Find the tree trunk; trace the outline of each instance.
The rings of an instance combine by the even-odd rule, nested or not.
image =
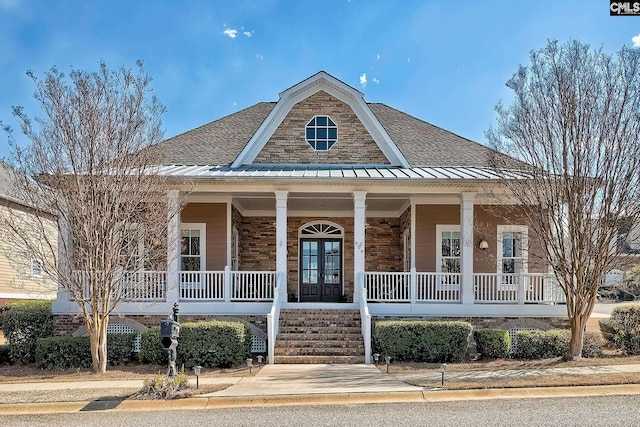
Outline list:
[[[571,337],[568,350],[563,358],[565,361],[578,360],[581,358],[584,341],[584,337],[586,329],[586,323],[589,317],[582,314],[575,314],[570,318],[571,328]]]
[[[92,360],[92,368],[95,373],[106,373],[107,357],[107,331],[108,319],[94,319],[94,320],[90,328],[88,326],[87,330],[89,334]]]

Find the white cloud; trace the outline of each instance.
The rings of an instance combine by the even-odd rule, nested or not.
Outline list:
[[[632,37],[631,41],[632,40],[634,44],[633,47],[640,47],[640,34],[639,34],[636,36]]]
[[[410,63],[411,62],[411,58],[407,58],[407,62]]]
[[[224,30],[223,33],[224,34],[233,39],[235,39],[237,36],[237,32],[239,32],[235,29],[232,29],[228,28]]]
[[[366,87],[367,81],[366,73],[364,73],[360,75],[359,80],[362,87]]]
[[[234,101],[233,104],[234,108],[235,107],[237,106],[237,102]]]
[[[379,79],[378,79],[374,77],[372,80],[376,85],[380,83]]]
[[[258,53],[256,55],[256,59],[258,60],[262,60],[264,59],[263,55],[262,55]]]
[[[252,36],[252,32],[246,31],[243,32],[243,33],[246,37],[250,37]]]
[[[380,54],[376,54],[376,60],[379,60],[380,58]]]

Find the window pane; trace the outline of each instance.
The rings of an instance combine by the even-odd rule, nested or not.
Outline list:
[[[189,238],[187,237],[182,237],[181,240],[181,254],[184,255],[188,255],[189,253]]]
[[[187,257],[182,257],[181,263],[181,267],[182,271],[200,271],[200,258],[198,257],[193,257],[185,256]]]
[[[307,127],[306,130],[306,136],[307,140],[311,140],[315,139],[315,128],[311,127]]]
[[[521,233],[513,233],[513,251],[514,257],[522,257],[522,238]]]
[[[442,246],[441,251],[442,249],[441,255],[444,256],[451,256],[451,243],[449,239],[445,239],[443,236],[442,242]]]
[[[334,122],[328,117],[326,117],[327,121],[327,124],[330,126],[334,126],[334,127],[336,126]]]
[[[200,238],[198,237],[192,237],[191,240],[191,255],[200,255]]]
[[[337,128],[329,128],[328,131],[328,138],[333,140],[337,139]]]
[[[325,116],[318,116],[320,117],[316,117],[316,122],[317,126],[326,126],[327,124],[327,117]]]
[[[503,273],[507,274],[511,274],[515,273],[515,266],[513,258],[508,260],[503,260],[502,267],[503,265]]]
[[[319,139],[327,139],[327,129],[325,128],[318,128],[317,131],[316,138]]]
[[[316,150],[321,151],[325,151],[328,149],[326,141],[317,141],[316,144]]]

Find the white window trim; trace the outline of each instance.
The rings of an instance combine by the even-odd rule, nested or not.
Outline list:
[[[200,233],[200,271],[206,271],[206,223],[181,223],[180,228],[180,236],[182,236],[182,230],[198,230]],[[180,268],[181,266],[181,260],[182,256],[180,253]]]
[[[442,232],[461,232],[461,226],[451,224],[447,225],[437,224],[436,227],[436,273],[442,273],[441,269],[442,265]],[[436,286],[437,290],[460,290],[460,284],[442,283],[442,278],[440,277],[436,282]],[[460,236],[461,244],[462,246],[462,236]],[[460,262],[462,262],[462,256],[460,256]],[[461,273],[459,273],[459,274],[461,278]]]
[[[42,278],[43,276],[43,264],[41,260],[37,258],[32,258],[31,261],[31,277],[36,278]],[[34,271],[34,266],[35,262],[39,264],[39,273],[36,274]]]
[[[338,224],[330,221],[322,220],[316,220],[303,224],[298,230],[298,238],[331,238],[342,239],[344,236],[344,228]],[[312,234],[303,234],[302,231],[310,227],[315,225],[329,225],[338,229],[341,232],[338,234],[316,233]]]
[[[233,227],[232,234],[232,247],[231,270],[234,271],[239,268],[239,233],[237,229]]]
[[[528,250],[529,246],[528,235],[528,226],[524,225],[497,225],[497,231],[496,235],[497,239],[496,255],[497,263],[497,273],[502,274],[503,248],[503,234],[506,232],[513,232],[522,234],[521,249],[523,262],[521,274],[528,274]],[[514,284],[502,283],[502,280],[498,280],[498,290],[514,290]]]

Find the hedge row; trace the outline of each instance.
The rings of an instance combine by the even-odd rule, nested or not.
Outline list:
[[[51,309],[52,301],[30,300],[28,301],[17,301],[8,303],[3,306],[0,312],[0,326],[2,329],[6,340],[10,347],[10,355],[11,361],[15,362],[19,361],[26,364],[36,362],[36,343],[39,338],[50,337],[53,335],[53,319]]]
[[[183,365],[188,368],[198,365],[205,367],[217,367],[222,368],[236,366],[244,362],[250,354],[251,346],[251,332],[249,327],[242,322],[220,321],[207,321],[205,322],[193,322],[181,324],[177,350],[177,366]],[[140,347],[139,360],[143,363],[149,363],[166,364],[168,360],[167,352],[162,348],[158,329],[148,329],[142,333]]]
[[[620,306],[613,309],[610,319],[600,319],[599,324],[603,336],[608,343],[614,347],[624,350],[627,354],[632,355],[640,354],[640,306]]]
[[[10,355],[10,346],[8,345],[0,345],[0,364],[11,364],[12,362]]]
[[[550,330],[517,331],[515,340],[517,345],[513,354],[513,358],[524,359],[542,359],[562,356],[568,352],[571,335],[571,330],[564,330],[554,329]],[[602,356],[602,343],[598,334],[591,332],[586,332],[584,336],[584,341],[582,357],[598,357]]]
[[[507,330],[494,328],[489,328],[485,329],[474,329],[473,336],[476,343],[477,350],[481,358],[485,359],[498,358],[505,358],[509,356],[511,348],[511,342],[509,334]]]
[[[472,325],[466,322],[456,321],[392,321],[380,321],[375,323],[373,334],[375,352],[380,353],[383,357],[388,356],[397,361],[435,362],[455,362],[463,360],[467,352],[469,338],[472,330]]]
[[[42,338],[37,340],[36,353],[36,363],[39,368],[52,370],[57,369],[80,368],[88,368],[92,366],[92,361],[90,347],[90,341],[88,336],[74,337],[65,337]],[[120,365],[128,363],[130,361],[136,336],[138,334],[133,333],[129,334],[108,334],[107,339],[107,363],[110,365]]]

